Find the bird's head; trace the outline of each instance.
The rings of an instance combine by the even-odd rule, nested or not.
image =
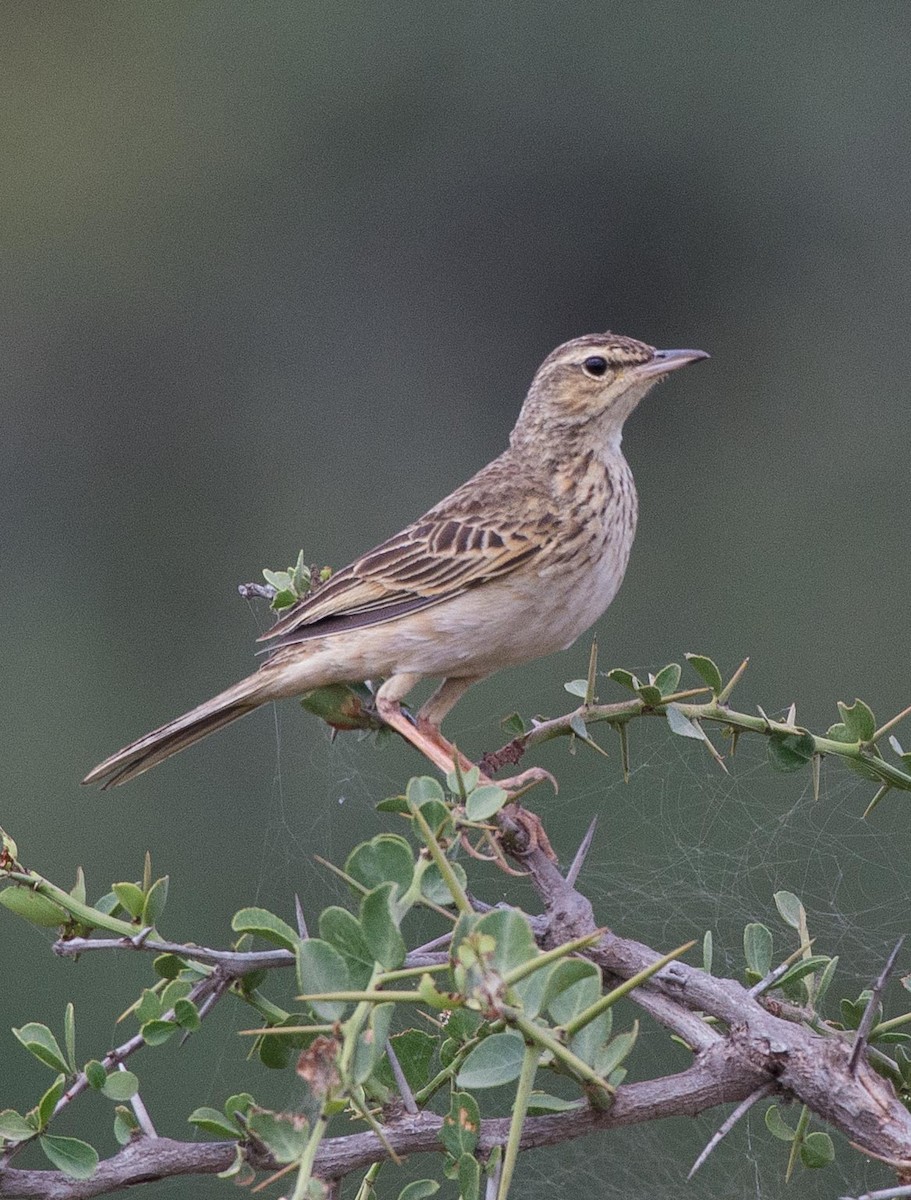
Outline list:
[[[521,437],[523,429],[541,432],[561,428],[578,428],[595,423],[601,437],[620,436],[624,422],[652,386],[672,371],[709,356],[701,350],[659,350],[643,342],[609,332],[582,336],[560,345],[544,360],[533,379],[514,434]]]

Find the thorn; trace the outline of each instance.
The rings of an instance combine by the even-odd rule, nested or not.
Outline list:
[[[707,1144],[693,1165],[686,1179],[690,1180],[693,1176],[704,1163],[715,1148],[740,1119],[744,1116],[757,1101],[773,1093],[777,1087],[772,1081],[763,1085],[742,1101],[723,1123]]]
[[[417,1103],[399,1062],[390,1039],[386,1040],[385,1049],[396,1084],[407,1112],[412,1115],[416,1115],[419,1111]]]
[[[628,722],[622,722],[617,726],[621,745],[621,760],[623,772],[624,782],[628,784],[630,776],[630,760],[628,730]]]
[[[722,706],[728,700],[734,689],[740,681],[749,663],[749,657],[746,657],[734,673],[729,681],[718,695],[717,703]]]
[[[784,723],[790,725],[796,725],[796,703],[792,703],[790,706]]]
[[[702,739],[708,751],[720,768],[727,774],[730,774],[723,757],[714,745],[703,729],[699,726],[703,736]]]
[[[848,1065],[849,1073],[854,1074],[856,1070],[859,1060],[873,1026],[876,1008],[903,944],[905,936],[901,936],[889,956],[872,990],[871,995],[857,1030]]]
[[[862,815],[863,820],[877,807],[880,802],[891,789],[890,784],[883,784],[877,791],[867,806]]]
[[[590,849],[597,825],[597,816],[595,816],[590,823],[566,876],[566,882],[570,887],[574,886]]]
[[[295,905],[295,913],[298,932],[302,940],[307,940],[309,935],[301,903],[299,896],[295,893],[294,899]]]
[[[153,926],[146,926],[130,939],[131,944],[138,949],[142,947],[150,935],[153,931]]]
[[[589,660],[586,691],[584,703],[587,708],[594,703],[597,671],[598,651],[597,637],[595,636],[592,641]]]
[[[812,760],[812,780],[814,803],[818,803],[820,794],[820,786],[822,754],[814,754]]]

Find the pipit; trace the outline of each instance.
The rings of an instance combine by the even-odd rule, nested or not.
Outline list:
[[[537,371],[504,452],[418,520],[329,578],[319,589],[296,604],[261,638],[272,643],[271,655],[259,670],[208,701],[118,751],[94,768],[83,782],[104,781],[104,787],[121,784],[267,702],[304,694],[333,683],[383,679],[375,698],[378,715],[442,769],[451,771],[455,750],[440,732],[440,722],[470,686],[497,671],[570,646],[603,613],[616,594],[626,570],[637,522],[637,499],[632,473],[620,449],[623,424],[655,382],[672,371],[708,356],[699,350],[659,350],[630,338],[606,333],[579,337],[554,349]],[[412,723],[400,707],[407,693],[426,676],[443,680]]]

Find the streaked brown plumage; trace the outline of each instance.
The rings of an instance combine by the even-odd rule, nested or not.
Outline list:
[[[441,720],[469,686],[495,671],[567,647],[603,613],[622,582],[635,532],[637,503],[633,477],[620,448],[623,423],[659,377],[706,356],[701,350],[661,351],[632,339],[608,333],[577,338],[553,350],[536,373],[505,452],[411,525],[337,573],[283,616],[264,637],[274,648],[264,667],[224,692],[114,754],[91,771],[84,782],[122,783],[267,701],[305,693],[334,682],[384,678],[376,703],[382,717],[442,767],[451,765],[453,750],[438,731]],[[442,677],[442,684],[421,710],[416,728],[401,713],[400,701],[424,677]]]

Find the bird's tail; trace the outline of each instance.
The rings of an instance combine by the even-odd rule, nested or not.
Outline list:
[[[221,693],[123,748],[96,766],[82,781],[86,784],[102,781],[103,789],[127,782],[164,760],[281,694],[270,671],[265,669],[248,677]]]

